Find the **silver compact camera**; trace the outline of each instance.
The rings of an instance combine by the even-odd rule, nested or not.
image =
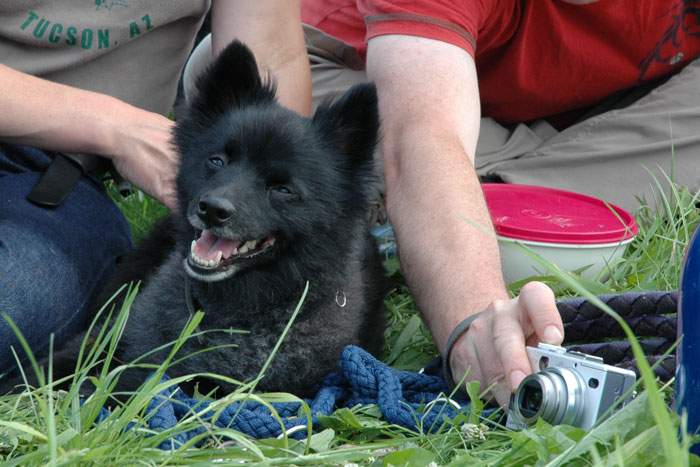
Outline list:
[[[540,343],[537,348],[527,347],[528,356],[533,370],[540,370],[525,378],[511,397],[506,425],[509,429],[523,429],[535,423],[539,417],[553,425],[564,424],[590,429],[601,418],[606,415],[610,408],[622,398],[620,407],[629,402],[633,396],[632,388],[636,380],[635,372],[604,364],[601,358],[579,352],[569,351],[562,347]]]

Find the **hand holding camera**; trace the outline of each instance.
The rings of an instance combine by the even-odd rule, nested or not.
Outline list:
[[[506,426],[511,429],[523,429],[535,423],[539,417],[553,425],[564,424],[590,429],[601,419],[610,414],[612,407],[619,408],[630,402],[633,397],[632,388],[636,380],[635,372],[604,364],[601,358],[573,351],[568,351],[562,347],[541,343],[536,348],[527,346],[527,352],[532,368],[540,370],[526,377],[513,394],[510,401]]]

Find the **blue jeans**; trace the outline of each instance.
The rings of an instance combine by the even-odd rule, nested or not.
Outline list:
[[[56,346],[86,327],[90,315],[89,304],[114,269],[118,257],[129,251],[131,243],[128,223],[97,181],[89,177],[82,177],[63,204],[54,209],[39,207],[26,200],[27,195],[52,159],[45,152],[32,148],[0,145],[0,313],[8,314],[20,329],[36,354],[47,354],[50,333],[54,333]],[[24,356],[15,335],[4,319],[0,319],[0,374],[16,365],[9,346],[14,346],[20,358]]]

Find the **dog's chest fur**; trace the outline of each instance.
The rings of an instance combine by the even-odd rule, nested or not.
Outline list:
[[[343,347],[351,343],[362,343],[375,354],[381,351],[383,320],[381,312],[383,289],[380,284],[370,282],[366,279],[376,278],[381,266],[372,261],[373,255],[365,258],[350,255],[345,263],[341,260],[337,271],[309,278],[309,289],[298,315],[264,377],[257,386],[261,390],[287,391],[300,395],[311,395],[324,376],[332,369]],[[279,283],[270,277],[267,289],[259,287],[264,275],[257,272],[258,277],[242,275],[237,280],[227,281],[226,288],[216,284],[191,283],[192,296],[205,313],[197,332],[203,332],[201,339],[191,336],[174,359],[193,355],[168,369],[168,374],[173,377],[196,373],[215,373],[241,381],[250,381],[257,376],[280,338],[303,294],[305,281]],[[190,316],[184,291],[185,275],[182,267],[183,255],[174,251],[134,302],[119,350],[121,360],[130,361],[153,349],[155,343],[173,342],[178,338]],[[365,235],[359,235],[350,251],[372,248],[371,240]],[[146,372],[132,372],[126,375],[125,384],[131,386],[144,378]],[[150,354],[146,361],[157,364],[163,361],[169,349]],[[229,392],[235,386],[218,381],[216,385]]]

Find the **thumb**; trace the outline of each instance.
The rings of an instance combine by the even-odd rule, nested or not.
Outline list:
[[[534,281],[527,284],[522,288],[519,296],[518,301],[524,311],[523,317],[528,323],[523,323],[525,329],[530,328],[536,335],[539,341],[554,345],[561,345],[564,338],[564,329],[560,314],[557,307],[553,291],[545,284],[541,282]]]

